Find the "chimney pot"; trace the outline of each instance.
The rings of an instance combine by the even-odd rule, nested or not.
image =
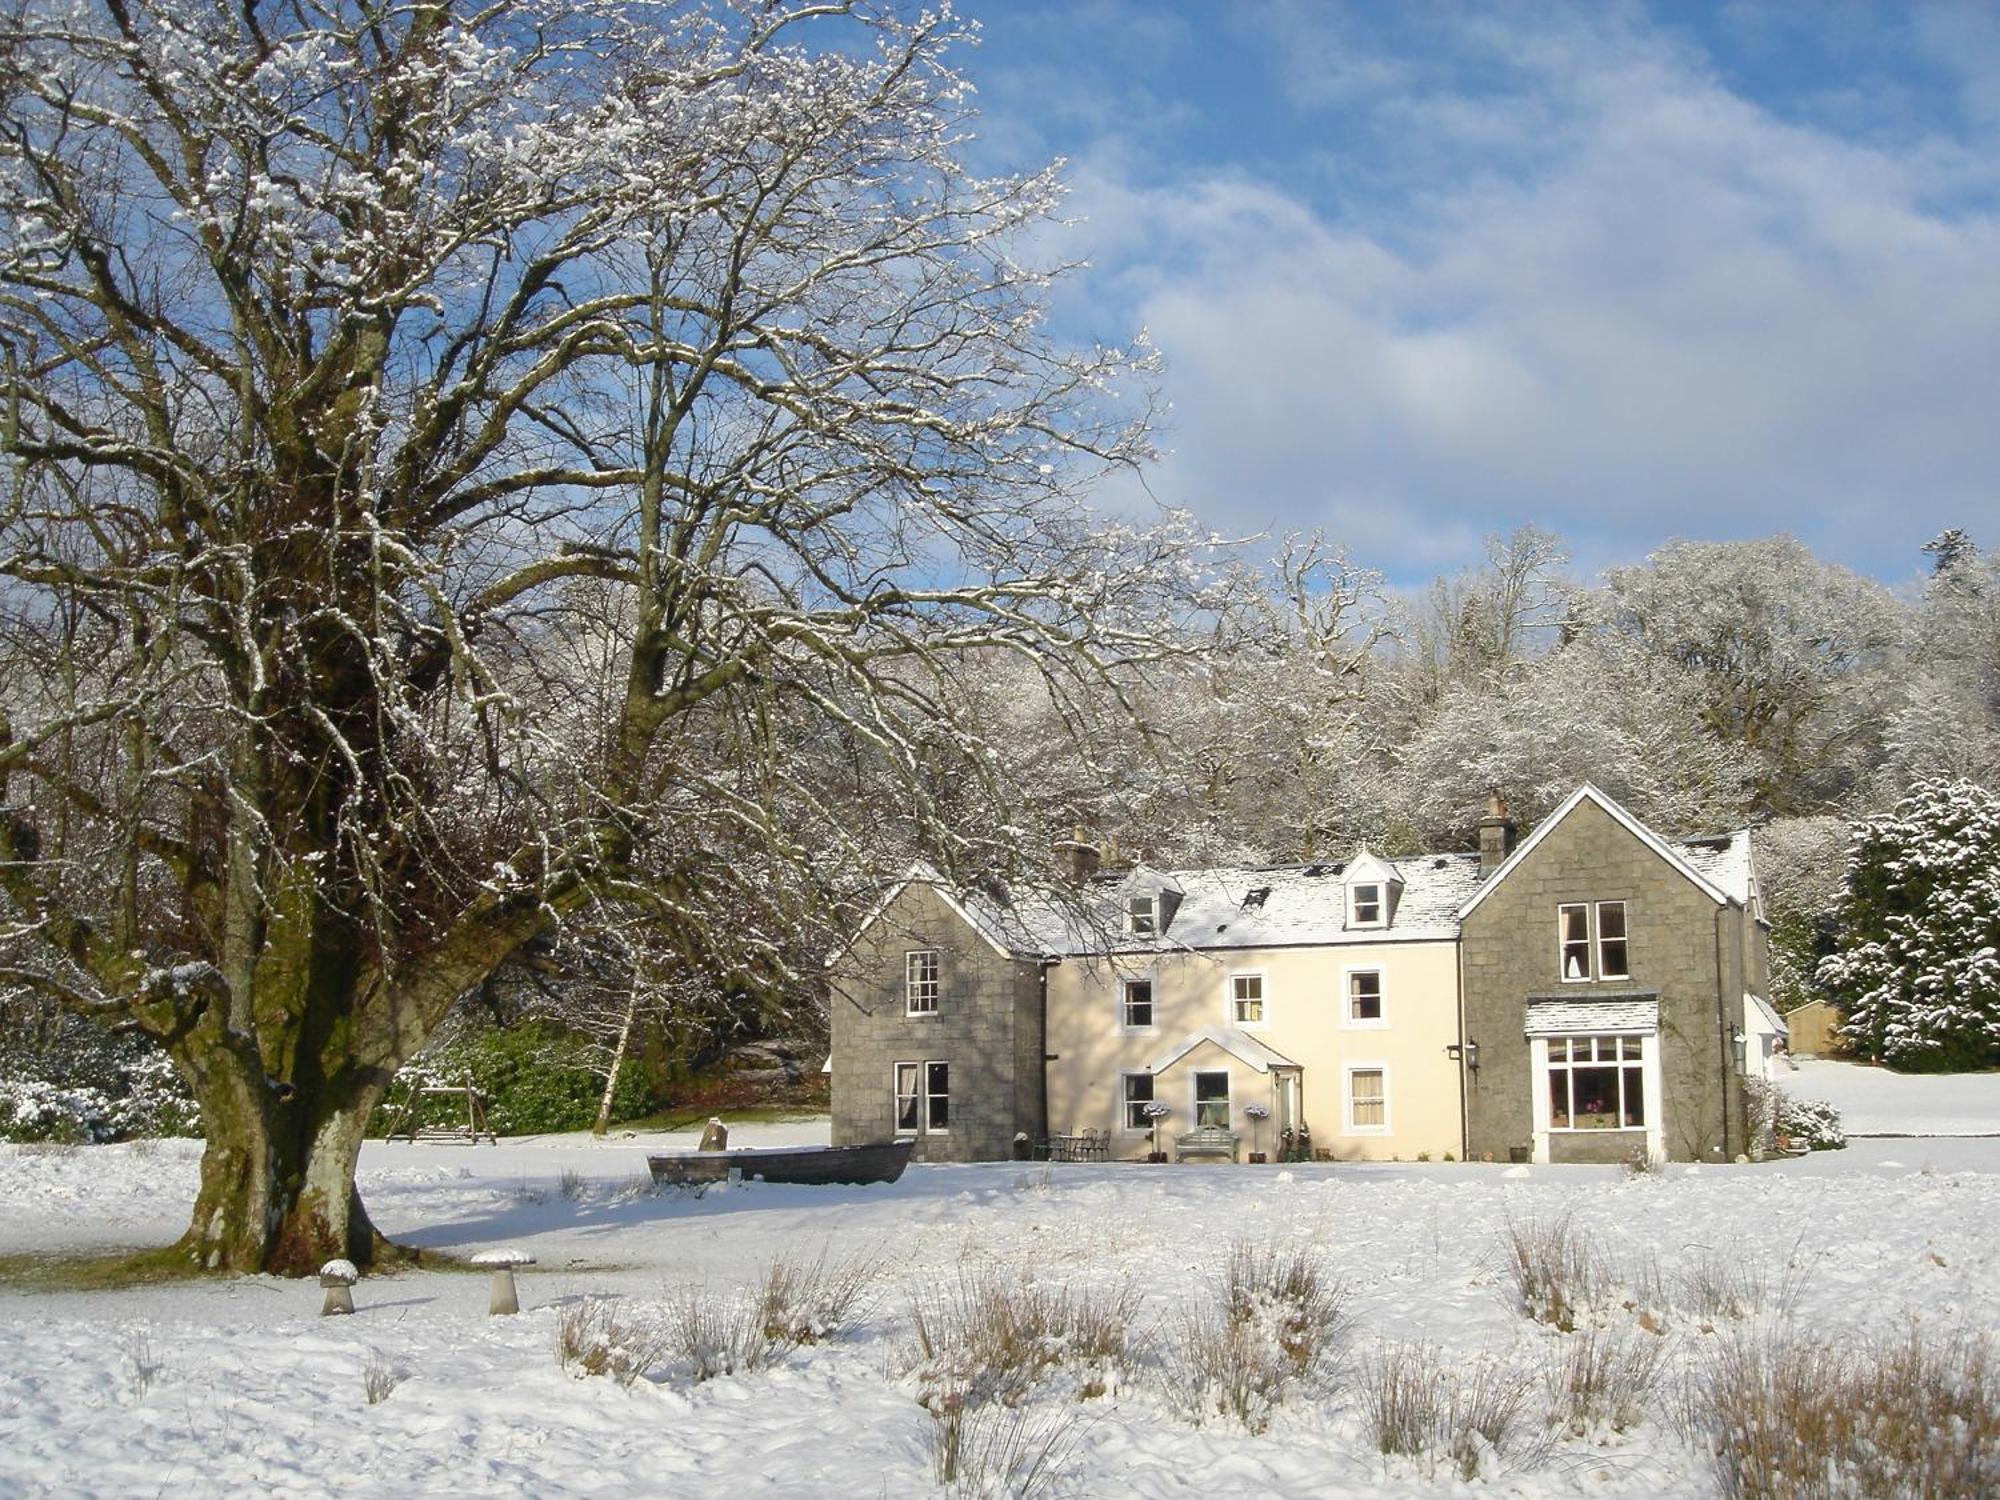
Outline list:
[[[1489,875],[1505,861],[1515,848],[1517,825],[1509,815],[1505,799],[1496,788],[1489,790],[1487,813],[1478,823],[1480,866],[1482,876]]]

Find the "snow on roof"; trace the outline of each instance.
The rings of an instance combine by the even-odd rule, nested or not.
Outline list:
[[[1207,949],[1237,949],[1366,942],[1449,940],[1457,936],[1456,909],[1479,884],[1479,863],[1477,854],[1444,854],[1402,859],[1393,867],[1404,887],[1389,926],[1355,931],[1345,927],[1343,864],[1336,863],[1278,866],[1244,866],[1172,872],[1182,890],[1182,899],[1165,931],[1152,939],[1117,934],[1108,947],[1122,953]],[[1107,908],[1096,914],[1102,930],[1116,933],[1116,913]],[[1094,942],[1065,951],[1103,951],[1106,945]]]
[[[1295,1063],[1253,1037],[1233,1028],[1207,1027],[1191,1033],[1172,1049],[1148,1065],[1148,1071],[1161,1074],[1203,1043],[1210,1043],[1238,1058],[1261,1073],[1268,1073],[1274,1067],[1297,1067]]]
[[[1685,861],[1733,899],[1745,905],[1750,904],[1752,895],[1752,871],[1751,838],[1749,830],[1743,829],[1729,834],[1677,840],[1672,843]]]
[[[1754,993],[1746,992],[1746,1001],[1760,1014],[1770,1030],[1782,1037],[1789,1037],[1789,1028],[1785,1020],[1767,999]]]
[[[1528,1037],[1613,1032],[1653,1034],[1658,1030],[1658,998],[1656,994],[1609,995],[1603,993],[1574,997],[1546,997],[1528,1000],[1525,1033]]]

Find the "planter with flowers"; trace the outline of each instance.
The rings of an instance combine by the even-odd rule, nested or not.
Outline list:
[[[1267,1162],[1268,1158],[1261,1146],[1261,1126],[1269,1114],[1268,1108],[1260,1104],[1253,1103],[1245,1106],[1244,1113],[1252,1122],[1253,1138],[1253,1148],[1249,1156],[1249,1161],[1254,1164]]]
[[[1151,1132],[1150,1149],[1147,1159],[1149,1163],[1159,1164],[1167,1162],[1167,1154],[1160,1147],[1158,1134],[1161,1121],[1171,1113],[1169,1107],[1163,1103],[1156,1101],[1144,1105],[1142,1112],[1149,1122]]]

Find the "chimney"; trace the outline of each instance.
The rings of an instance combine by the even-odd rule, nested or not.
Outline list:
[[[1071,839],[1057,841],[1056,850],[1066,861],[1068,879],[1073,885],[1081,886],[1093,876],[1100,867],[1102,857],[1099,847],[1089,840],[1087,830],[1080,825],[1075,827]]]
[[[1489,790],[1487,814],[1478,822],[1480,866],[1482,877],[1489,875],[1501,865],[1514,849],[1518,825],[1510,818],[1504,796],[1495,788]]]

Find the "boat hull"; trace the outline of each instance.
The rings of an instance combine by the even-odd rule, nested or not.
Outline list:
[[[915,1144],[911,1138],[863,1145],[759,1148],[650,1154],[646,1159],[654,1181],[674,1185],[710,1183],[727,1180],[732,1173],[739,1173],[744,1181],[760,1178],[766,1182],[805,1185],[860,1185],[895,1182],[903,1173]]]

